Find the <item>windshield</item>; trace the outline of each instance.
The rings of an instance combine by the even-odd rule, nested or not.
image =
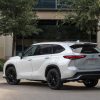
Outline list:
[[[32,47],[32,44],[30,47],[26,49],[23,53],[23,55],[27,53]]]

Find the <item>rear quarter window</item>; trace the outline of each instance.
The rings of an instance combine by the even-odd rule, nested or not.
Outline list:
[[[59,45],[53,45],[53,54],[58,53],[60,53],[64,51],[65,49],[65,48]]]

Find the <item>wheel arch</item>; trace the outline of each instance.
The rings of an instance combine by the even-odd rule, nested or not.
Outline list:
[[[48,65],[46,68],[45,73],[45,77],[47,77],[47,75],[48,71],[54,68],[57,69],[60,75],[61,78],[61,73],[59,67],[57,65],[51,64],[53,65]]]
[[[8,64],[7,66],[6,64],[5,71],[6,73],[6,70],[10,67],[14,67],[16,71],[15,65],[13,64]]]
[[[17,70],[15,66],[16,65],[9,63],[11,64],[6,65],[4,72],[4,77],[6,77],[6,71],[9,67],[13,67],[15,69],[17,77],[18,79],[18,75]]]

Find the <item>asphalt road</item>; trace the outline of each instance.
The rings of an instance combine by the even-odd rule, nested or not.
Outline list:
[[[71,83],[64,84],[64,87],[60,90],[52,90],[48,88],[47,84],[43,84],[39,82],[35,82],[25,81],[27,80],[22,81],[20,85],[12,86],[7,84],[5,80],[3,79],[2,78],[2,73],[0,73],[0,100],[100,100],[100,81],[98,84],[95,88],[87,89],[89,88],[84,87],[84,85],[80,83],[75,82]]]

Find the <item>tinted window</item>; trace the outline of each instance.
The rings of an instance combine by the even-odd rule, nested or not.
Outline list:
[[[40,45],[37,49],[34,55],[43,55],[48,54],[52,54],[52,49],[51,45],[46,45],[48,44],[44,45]]]
[[[29,56],[33,56],[37,47],[35,44],[34,46],[32,46],[26,50],[23,57]]]
[[[53,45],[53,53],[60,53],[65,50],[62,46],[58,45]]]
[[[82,53],[88,53],[86,54],[93,53],[99,53],[94,47],[86,46],[85,48],[84,46],[81,52]]]
[[[84,45],[72,45],[71,47],[73,51],[73,52],[80,53],[84,53],[88,54],[95,53],[99,53],[98,49],[97,49],[96,45],[86,45],[82,44]]]
[[[56,6],[55,7],[56,3],[56,0],[38,0],[38,4],[37,4],[36,8],[55,8]]]

